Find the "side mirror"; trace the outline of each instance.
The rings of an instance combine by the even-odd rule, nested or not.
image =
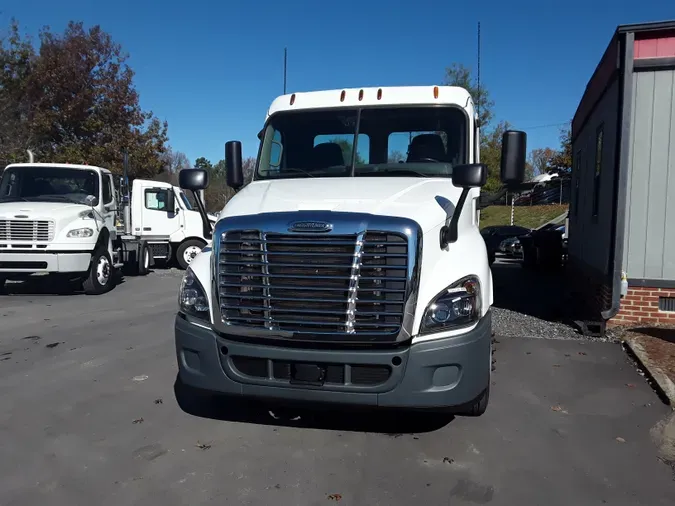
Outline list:
[[[173,188],[167,190],[166,204],[166,208],[168,212],[174,214],[176,211],[175,195],[173,189]]]
[[[502,140],[501,163],[501,171],[500,176],[501,180],[507,187],[519,184],[523,182],[525,176],[526,154],[526,144],[527,136],[524,131],[508,130],[503,135]]]
[[[225,144],[226,179],[228,186],[236,190],[237,190],[243,186],[243,172],[242,155],[241,150],[242,146],[240,141],[230,141]]]
[[[486,165],[479,163],[472,164],[464,164],[453,167],[452,172],[452,181],[454,186],[467,189],[485,186],[487,179],[488,170]]]
[[[195,191],[206,189],[209,184],[208,172],[203,169],[184,169],[179,171],[179,186],[183,189]]]
[[[98,198],[93,195],[88,195],[85,199],[85,203],[92,208],[97,206],[98,204]]]
[[[453,185],[462,189],[461,194],[456,204],[452,215],[447,217],[445,226],[441,227],[439,238],[441,250],[445,249],[450,243],[454,243],[458,238],[458,223],[469,193],[472,188],[482,187],[486,183],[488,171],[486,165],[478,163],[460,165],[453,167],[452,176]]]

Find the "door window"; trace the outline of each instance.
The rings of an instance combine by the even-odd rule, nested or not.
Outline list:
[[[167,211],[168,195],[167,197],[168,190],[162,189],[146,189],[144,194],[145,200],[145,208],[151,210],[163,211]]]

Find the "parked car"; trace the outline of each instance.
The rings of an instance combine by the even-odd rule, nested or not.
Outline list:
[[[531,232],[532,230],[528,228],[515,225],[498,225],[496,226],[488,226],[481,230],[481,235],[485,242],[488,251],[488,255],[491,265],[494,261],[496,252],[499,251],[500,244],[506,239],[513,238],[519,238]]]
[[[502,241],[499,247],[499,251],[507,256],[517,258],[521,256],[522,252],[522,245],[517,237],[512,237]]]
[[[567,242],[564,224],[548,224],[538,229],[534,230],[530,233],[519,238],[522,248],[523,267],[528,268],[550,268],[555,269],[561,267],[566,259]]]

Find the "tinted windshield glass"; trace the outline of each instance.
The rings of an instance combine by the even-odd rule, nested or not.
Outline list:
[[[193,209],[192,205],[189,200],[185,193],[181,191],[180,194],[181,199],[187,210],[191,210]]]
[[[34,167],[19,167],[9,168],[4,171],[0,183],[0,200],[50,201],[70,201],[84,204],[88,194],[99,198],[99,178],[97,172],[90,170],[38,166]]]
[[[305,111],[278,113],[271,117],[264,131],[256,179],[312,177],[379,176],[451,177],[453,166],[466,162],[467,139],[466,116],[458,107],[399,107]]]

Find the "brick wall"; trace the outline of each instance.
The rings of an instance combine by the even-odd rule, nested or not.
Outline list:
[[[675,325],[675,312],[659,311],[659,297],[675,297],[675,289],[652,288],[646,287],[629,287],[627,295],[621,299],[620,308],[619,313],[607,323],[614,325],[620,325],[638,323],[645,323],[649,324],[658,323],[669,323]]]

